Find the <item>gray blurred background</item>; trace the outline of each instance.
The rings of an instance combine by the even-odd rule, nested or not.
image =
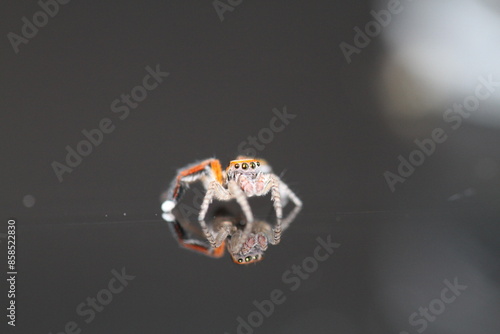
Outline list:
[[[17,218],[17,316],[15,329],[2,321],[2,333],[189,333],[498,333],[500,329],[499,241],[500,195],[500,85],[500,8],[495,1],[271,1],[185,1],[43,2],[4,0],[0,23],[3,36],[0,53],[2,178],[0,243],[5,254],[8,217]],[[234,265],[228,256],[217,261],[180,248],[161,217],[160,197],[179,168],[195,160],[215,156],[225,164],[251,145],[243,142],[269,128],[276,109],[296,116],[256,152],[268,161],[304,202],[304,209],[284,235],[280,246],[270,247],[263,262],[245,267]],[[76,150],[86,131],[98,128],[103,119],[109,119],[114,129],[60,181],[54,170],[54,161],[66,165],[67,146]],[[314,254],[319,238],[329,237],[341,246],[304,279],[297,279],[301,285],[294,291],[282,276]],[[136,277],[91,319],[78,313],[77,306],[108,288],[113,270],[122,271]],[[124,94],[139,93],[148,67],[170,73],[136,105],[115,113],[111,105]],[[281,290],[287,299],[256,325],[239,326],[238,316],[247,323],[257,309],[253,302],[268,299],[275,288]],[[430,154],[416,153],[418,142],[429,143],[436,130],[442,135]],[[462,287],[451,303],[452,290],[442,291],[455,281]],[[469,102],[470,112],[453,108]],[[474,99],[477,92],[490,95],[482,100]],[[0,295],[8,291],[3,276]],[[3,273],[7,272],[5,255],[1,260]]]

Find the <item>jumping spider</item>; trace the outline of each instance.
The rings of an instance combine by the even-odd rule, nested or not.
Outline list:
[[[277,245],[280,241],[282,232],[289,226],[302,207],[302,202],[278,176],[273,173],[271,168],[265,160],[240,156],[230,162],[226,170],[222,170],[219,160],[215,159],[209,159],[189,165],[179,170],[177,177],[173,180],[162,205],[163,217],[173,228],[174,234],[182,246],[201,252],[208,256],[219,257],[223,256],[225,243],[234,262],[238,264],[248,264],[262,260],[264,251],[268,248],[268,244]],[[204,198],[199,210],[198,219],[202,232],[209,244],[188,237],[184,227],[176,219],[172,211],[178,204],[186,188],[194,182],[201,182],[206,191]],[[275,226],[260,220],[255,220],[250,206],[248,202],[248,197],[259,196],[264,196],[270,192],[276,218]],[[243,213],[244,219],[229,216],[216,216],[210,226],[205,221],[208,208],[214,199],[221,201],[227,201],[236,200]],[[282,220],[282,208],[287,204],[290,199],[296,207]]]

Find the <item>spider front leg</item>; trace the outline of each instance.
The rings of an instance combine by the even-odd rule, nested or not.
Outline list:
[[[279,180],[281,197],[283,205],[285,206],[289,199],[291,199],[295,206],[293,210],[289,212],[288,216],[282,221],[282,231],[285,231],[287,229],[291,222],[293,222],[295,218],[302,208],[302,202],[296,195],[283,181]]]
[[[173,217],[172,210],[173,210],[184,193],[184,191],[190,184],[201,180],[206,188],[210,180],[214,179],[222,183],[222,169],[219,160],[215,159],[207,159],[201,162],[189,165],[179,170],[176,178],[172,181],[167,193],[166,199],[161,206],[165,214],[164,215],[165,220],[170,221],[176,219]]]
[[[190,238],[187,231],[184,228],[178,221],[174,220],[175,221],[168,222],[171,229],[175,237],[176,236],[179,243],[182,247],[198,252],[199,252],[211,257],[218,258],[222,257],[224,253],[224,242],[221,243],[219,247],[215,248],[212,247],[205,242]]]
[[[172,182],[166,194],[166,200],[162,203],[163,219],[167,221],[174,235],[182,247],[197,251],[213,257],[219,257],[223,255],[224,251],[224,239],[215,247],[211,244],[209,245],[205,242],[190,238],[190,232],[185,229],[189,224],[189,220],[180,217],[181,222],[179,222],[172,212],[182,197],[185,189],[194,182],[201,181],[205,187],[210,180],[222,180],[222,172],[220,162],[216,159],[208,159],[198,163],[189,165],[179,170],[177,175]]]
[[[276,225],[273,229],[273,239],[270,244],[276,245],[279,244],[281,238],[282,230],[282,208],[281,195],[279,189],[280,181],[278,177],[273,174],[270,177],[270,182],[269,182],[271,193],[271,198],[276,214],[276,218],[277,220]]]
[[[302,207],[303,206],[295,206],[289,213],[286,218],[282,220],[282,232],[284,232],[295,219],[299,212],[301,211]]]
[[[209,242],[213,248],[217,248],[222,242],[225,238],[219,235],[214,237],[212,232],[207,225],[205,221],[206,214],[208,210],[209,206],[212,202],[214,198],[225,201],[229,201],[231,197],[230,193],[222,186],[220,182],[216,181],[212,181],[209,185],[200,208],[198,219],[199,223],[206,238]],[[220,229],[217,233],[224,233],[225,229]]]
[[[228,182],[228,188],[230,193],[240,206],[246,219],[246,225],[241,236],[235,246],[234,250],[240,251],[244,243],[248,238],[253,226],[254,220],[252,211],[248,202],[247,197],[243,191],[233,179]]]
[[[263,190],[262,193],[265,194],[271,191],[271,198],[275,210],[277,222],[273,230],[273,239],[269,241],[271,244],[276,245],[280,242],[282,232],[288,227],[300,210],[302,206],[302,202],[300,200],[289,188],[286,184],[279,179],[279,177],[274,174],[270,174]],[[292,200],[296,206],[284,221],[282,219],[282,203],[287,201],[289,197]]]

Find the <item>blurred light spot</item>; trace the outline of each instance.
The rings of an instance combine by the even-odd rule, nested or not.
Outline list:
[[[475,189],[471,188],[469,188],[463,191],[464,192],[457,193],[453,195],[448,198],[448,201],[452,201],[461,200],[459,199],[470,197],[476,194],[476,193]]]
[[[498,60],[500,56],[500,15],[496,9],[482,0],[422,0],[418,1],[405,1],[401,13],[393,16],[391,22],[382,32],[387,51],[382,70],[381,96],[389,123],[402,134],[411,130],[415,120],[428,121],[430,116],[441,118],[444,111],[455,101],[460,102],[466,97],[475,94],[479,77],[492,77],[494,82],[498,82],[500,78],[500,66]],[[495,89],[486,100],[481,101],[480,108],[466,121],[488,126],[500,126],[500,89]],[[382,8],[388,2],[380,0],[374,0],[377,8]]]
[[[25,195],[23,199],[23,204],[24,206],[29,208],[33,207],[35,203],[35,199],[34,196],[30,195]]]

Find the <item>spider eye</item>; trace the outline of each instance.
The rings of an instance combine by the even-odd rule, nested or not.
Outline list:
[[[235,164],[234,166],[236,170],[237,169],[239,168],[239,164]]]
[[[246,262],[249,262],[252,258],[249,256],[248,255],[245,259]]]
[[[258,258],[258,255],[257,255],[252,258],[255,260],[259,259]]]
[[[256,164],[258,165],[256,166],[260,166],[260,162],[258,160]]]
[[[257,165],[253,162],[252,163],[251,161],[250,166],[253,170],[256,166]]]
[[[239,260],[238,258],[238,263],[242,263],[243,261],[244,260],[240,258]]]
[[[243,163],[242,166],[243,169],[247,169],[248,168],[248,164],[247,163]]]

